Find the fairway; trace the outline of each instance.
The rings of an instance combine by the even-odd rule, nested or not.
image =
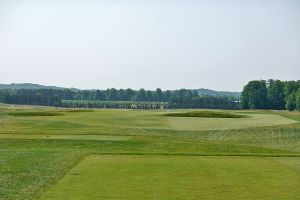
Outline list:
[[[12,106],[0,103],[0,200],[33,200],[37,199],[48,200],[84,200],[97,199],[146,200],[226,199],[230,200],[249,199],[277,199],[290,200],[299,199],[300,177],[300,112],[214,110],[154,110],[68,109],[34,106]]]
[[[275,114],[252,114],[251,112],[244,114],[245,118],[230,118],[190,117],[176,117],[164,116],[169,111],[146,111],[142,110],[138,111],[128,110],[90,110],[91,112],[69,112],[71,110],[42,108],[32,109],[20,106],[17,110],[12,109],[4,111],[0,116],[0,124],[3,128],[0,131],[1,134],[56,135],[130,135],[164,135],[171,131],[191,131],[214,130],[224,130],[281,125],[297,123],[298,121]],[[31,113],[43,114],[56,113],[55,115],[47,115],[37,116]],[[225,112],[234,114],[239,112],[233,111],[227,111]]]
[[[219,199],[297,199],[300,194],[300,168],[290,166],[299,165],[300,160],[296,158],[286,158],[285,160],[273,158],[241,157],[209,157],[155,156],[97,156],[93,155],[86,158],[74,168],[68,172],[66,176],[54,186],[42,197],[42,200],[85,199],[107,199],[156,200]]]

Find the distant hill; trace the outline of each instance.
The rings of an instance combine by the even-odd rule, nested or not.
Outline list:
[[[37,84],[27,83],[13,83],[9,84],[0,84],[0,89],[65,89],[61,87],[51,86],[46,86]]]
[[[66,89],[66,88],[54,86],[47,86],[38,84],[28,83],[12,83],[10,84],[0,84],[0,89]],[[218,97],[223,96],[230,97],[228,96],[236,97],[240,97],[240,92],[234,92],[222,91],[218,91],[207,89],[201,88],[199,89],[191,89],[191,90],[195,91],[201,96],[211,96]],[[79,89],[73,88],[68,88],[73,90],[77,90]]]
[[[214,96],[216,97],[223,96],[230,97],[228,96],[234,97],[238,97],[236,98],[240,97],[241,93],[240,92],[236,92],[220,91],[213,90],[201,88],[199,89],[195,89],[193,90],[198,92],[197,93],[201,96]]]

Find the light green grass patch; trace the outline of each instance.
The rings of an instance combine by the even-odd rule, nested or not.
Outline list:
[[[169,117],[168,119],[171,126],[172,127],[177,130],[214,130],[235,129],[257,127],[269,126],[289,124],[293,123],[297,123],[297,121],[283,117],[278,115],[262,114],[246,114],[250,117],[242,118],[204,118],[182,117]]]
[[[80,200],[97,199],[102,199],[159,200],[212,199],[273,199],[297,199],[300,194],[300,171],[271,158],[245,157],[228,157],[224,156],[214,157],[164,156],[94,156],[88,157],[70,171],[67,174],[61,181],[45,193],[41,200],[80,199]],[[292,158],[294,162],[300,163],[298,158]],[[290,162],[288,158],[283,162]]]
[[[35,139],[47,139],[52,140],[56,139],[69,140],[97,140],[120,141],[126,141],[130,139],[131,137],[132,136],[128,136],[108,135],[30,135],[12,134],[0,134],[0,139],[30,139],[28,140]]]
[[[275,158],[271,158],[276,161],[293,169],[297,171],[300,171],[300,163],[299,158],[295,157],[294,158],[292,157],[273,157]],[[300,183],[300,178],[299,181]]]

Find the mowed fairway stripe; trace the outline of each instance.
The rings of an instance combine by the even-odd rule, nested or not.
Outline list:
[[[37,139],[43,139],[52,140],[56,139],[60,140],[98,140],[121,141],[126,141],[130,139],[132,137],[131,136],[103,135],[57,135],[29,135],[13,134],[0,134],[0,139],[24,139],[22,140],[30,139],[28,140]]]
[[[209,156],[207,157],[173,156],[124,156],[92,155],[85,159],[69,172],[64,178],[51,188],[42,196],[42,200],[76,199],[80,200],[101,199],[159,200],[214,199],[298,199],[300,195],[300,169],[296,168],[284,163],[291,161],[293,166],[300,162],[299,158],[285,158],[284,162],[275,158]]]

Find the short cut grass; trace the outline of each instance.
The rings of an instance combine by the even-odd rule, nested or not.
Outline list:
[[[79,199],[83,200],[94,199],[166,200],[211,199],[230,199],[234,200],[247,199],[297,199],[300,194],[299,188],[300,186],[300,174],[295,170],[291,169],[288,164],[283,164],[275,159],[266,158],[246,157],[209,157],[169,156],[128,156],[90,156],[85,159],[74,168],[56,185],[49,190],[42,198],[42,200],[64,200]],[[296,162],[294,158],[285,159],[285,163]]]

